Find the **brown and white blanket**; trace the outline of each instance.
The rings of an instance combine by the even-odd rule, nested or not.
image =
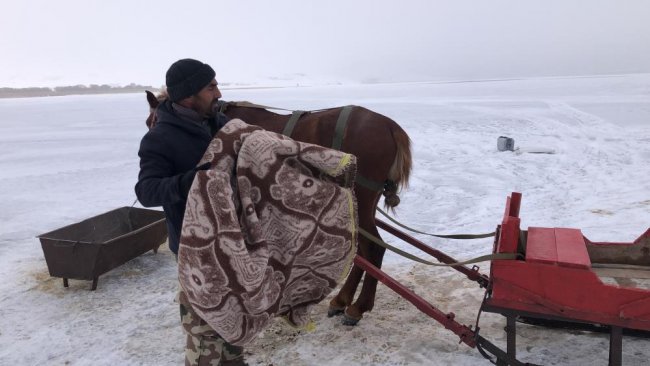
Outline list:
[[[178,260],[180,284],[194,310],[230,344],[246,345],[277,316],[282,315],[295,325],[304,326],[310,322],[309,313],[312,306],[324,299],[347,273],[356,249],[357,216],[356,205],[352,189],[357,159],[352,155],[315,145],[298,142],[236,119],[231,121],[215,136],[199,165],[211,162],[211,169],[198,172],[189,193],[181,236]]]

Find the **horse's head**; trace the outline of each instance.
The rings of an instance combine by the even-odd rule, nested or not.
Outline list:
[[[150,109],[150,113],[146,120],[146,124],[149,129],[153,128],[155,126],[157,118],[156,117],[156,109],[159,105],[161,103],[166,100],[168,97],[166,90],[161,91],[157,97],[153,92],[146,90],[147,101],[149,105]]]
[[[156,96],[153,92],[146,90],[147,101],[150,109],[150,113],[146,120],[146,124],[149,129],[153,128],[157,122],[156,111],[157,107],[163,102],[168,99],[168,95],[166,91],[167,90],[163,90]],[[216,104],[212,107],[220,112],[224,112],[232,103],[218,100]]]

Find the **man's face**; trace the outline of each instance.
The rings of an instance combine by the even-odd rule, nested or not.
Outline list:
[[[217,81],[214,78],[213,80],[196,94],[197,95],[192,96],[192,109],[198,113],[202,116],[206,117],[210,117],[214,115],[213,108],[213,104],[217,102],[220,97],[222,96],[218,87]]]

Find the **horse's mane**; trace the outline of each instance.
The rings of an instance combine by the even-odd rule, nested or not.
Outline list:
[[[164,88],[156,95],[156,99],[161,103],[167,100],[169,96],[166,88]]]

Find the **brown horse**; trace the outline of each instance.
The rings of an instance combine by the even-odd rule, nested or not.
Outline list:
[[[334,147],[357,156],[357,179],[355,185],[355,190],[358,206],[359,226],[373,235],[379,237],[374,217],[376,208],[381,195],[385,196],[384,204],[391,209],[400,202],[396,192],[408,183],[412,165],[409,137],[403,129],[392,119],[362,107],[355,106],[310,112],[294,116],[295,126],[288,134],[295,140],[316,144],[327,147]],[[364,273],[362,269],[354,265],[339,293],[330,302],[329,316],[344,313],[343,324],[354,325],[361,319],[364,312],[372,310],[376,292],[377,280],[369,275],[365,276],[361,292],[354,303],[353,298]],[[242,107],[233,102],[220,102],[222,111],[230,118],[237,118],[270,131],[282,133],[290,119],[290,115],[280,115],[259,107]],[[380,268],[385,250],[364,237],[358,236],[358,254]],[[155,123],[155,108],[167,97],[163,92],[158,98],[147,90],[147,97],[151,112],[146,125],[151,128]],[[336,134],[342,137],[337,143]]]

